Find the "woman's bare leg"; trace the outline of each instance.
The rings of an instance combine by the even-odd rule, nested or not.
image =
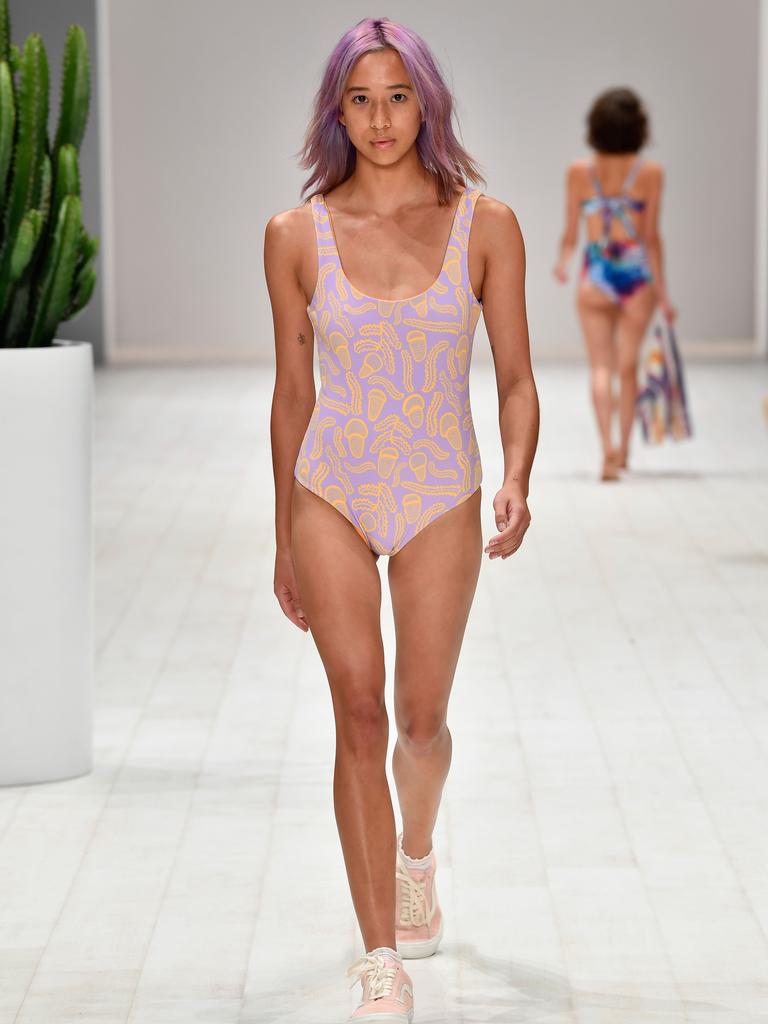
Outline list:
[[[618,366],[620,385],[619,397],[620,443],[619,449],[622,465],[627,465],[630,439],[634,418],[637,389],[638,358],[641,346],[657,303],[656,292],[652,285],[646,284],[637,289],[633,294],[622,303],[617,324]]]
[[[609,456],[613,450],[611,429],[613,404],[612,381],[616,366],[616,352],[614,342],[614,330],[619,312],[611,299],[588,281],[581,281],[577,288],[576,303],[590,362],[590,376],[591,394],[604,457]]]
[[[304,612],[327,675],[331,691],[336,728],[336,754],[334,778],[334,809],[353,903],[366,951],[382,946],[395,947],[395,877],[396,835],[392,803],[386,773],[388,721],[384,703],[385,665],[380,623],[381,583],[375,555],[338,510],[295,481],[292,502],[292,555]]]
[[[452,742],[446,719],[449,696],[482,561],[481,488],[464,501],[432,522],[389,559],[388,575],[396,632],[395,690],[394,698],[397,738],[393,754],[393,770],[403,822],[403,848],[410,857],[423,857],[432,849],[432,835],[451,758]]]

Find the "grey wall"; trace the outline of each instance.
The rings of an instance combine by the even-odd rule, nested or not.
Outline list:
[[[80,152],[81,190],[84,225],[89,234],[101,236],[102,228],[97,106],[99,94],[95,0],[11,0],[9,5],[13,40],[21,49],[29,33],[35,31],[42,35],[48,59],[50,72],[49,104],[50,110],[49,125],[51,142],[54,136],[58,119],[61,64],[67,28],[70,23],[80,24],[86,32],[91,63],[91,103],[88,124]],[[103,272],[102,252],[98,252],[96,262],[97,284],[89,304],[76,316],[58,326],[57,337],[89,341],[93,345],[95,361],[101,363],[104,356],[104,315],[102,290]]]
[[[747,339],[753,337],[758,0],[580,0],[499,0],[468,5],[462,0],[425,0],[418,5],[390,2],[386,13],[422,32],[441,62],[456,95],[463,141],[488,172],[488,192],[512,206],[522,223],[528,254],[528,297],[532,342],[538,352],[579,352],[582,343],[573,309],[573,289],[558,286],[551,275],[563,212],[563,178],[566,162],[588,152],[582,140],[584,114],[595,93],[610,84],[630,84],[648,100],[655,136],[648,154],[663,161],[668,176],[662,219],[672,297],[680,309],[680,336],[685,340]],[[112,0],[109,15],[115,304],[115,359],[273,357],[273,335],[262,267],[263,229],[271,214],[297,204],[303,176],[292,155],[299,148],[324,60],[342,32],[366,13],[349,0],[326,0],[319,17],[317,4],[296,0],[267,5],[246,0]],[[479,359],[488,356],[481,326],[475,351]]]

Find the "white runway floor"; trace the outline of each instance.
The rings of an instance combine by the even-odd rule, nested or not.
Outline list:
[[[636,434],[633,473],[616,485],[596,482],[599,459],[584,367],[546,364],[536,370],[543,422],[530,499],[533,523],[523,547],[511,560],[484,562],[455,683],[450,715],[455,755],[435,838],[447,934],[438,957],[413,964],[417,1024],[755,1024],[768,1021],[768,435],[759,404],[768,390],[768,364],[690,364],[695,440],[646,451]],[[285,620],[273,596],[273,499],[268,422],[272,372],[247,367],[99,370],[96,397],[96,765],[92,775],[59,783],[0,790],[0,1023],[5,1024],[343,1024],[360,988],[348,990],[344,970],[360,950],[331,805],[333,726],[327,684],[311,638]],[[484,466],[484,537],[493,533],[492,501],[501,465],[492,374],[473,367],[472,402]],[[388,667],[392,665],[393,637],[382,557]]]

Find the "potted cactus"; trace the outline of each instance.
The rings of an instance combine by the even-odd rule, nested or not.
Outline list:
[[[48,133],[49,75],[46,51],[40,34],[31,32],[21,50],[11,42],[8,0],[0,2],[0,482],[0,785],[48,781],[80,775],[92,767],[92,581],[91,484],[93,357],[89,343],[57,339],[58,325],[76,315],[90,300],[96,281],[94,265],[99,239],[88,236],[82,224],[78,154],[86,126],[90,97],[90,69],[86,36],[81,26],[70,24],[65,43],[57,129],[52,145]]]

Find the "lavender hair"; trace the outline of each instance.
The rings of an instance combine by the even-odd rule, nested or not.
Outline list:
[[[348,30],[337,43],[328,60],[314,101],[312,117],[306,132],[303,146],[296,155],[301,167],[313,169],[301,190],[302,195],[315,184],[312,194],[328,192],[350,176],[356,165],[356,151],[338,117],[345,85],[354,64],[364,54],[390,48],[398,52],[409,75],[424,118],[415,144],[423,166],[436,177],[438,199],[441,204],[449,203],[457,187],[465,187],[468,179],[473,182],[485,181],[478,169],[478,165],[459,142],[453,130],[454,99],[446,83],[435,58],[424,40],[416,32],[387,18],[365,18]]]

